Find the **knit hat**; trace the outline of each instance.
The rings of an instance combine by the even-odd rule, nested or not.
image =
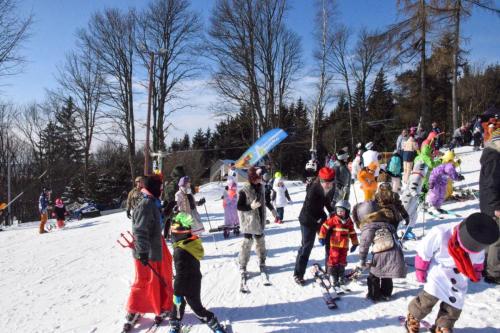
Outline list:
[[[500,141],[500,128],[498,128],[494,130],[491,135],[491,142]]]
[[[374,144],[374,143],[370,141],[371,142],[368,142],[365,146],[366,149],[369,150],[373,148]]]
[[[236,183],[234,179],[231,177],[230,177],[227,179],[227,183],[226,184],[228,188],[236,187]]]
[[[159,198],[161,194],[162,186],[162,180],[161,176],[157,175],[149,175],[151,176],[146,176],[144,180],[144,185],[145,189],[149,191],[155,198]]]
[[[190,178],[188,176],[184,176],[180,178],[178,185],[180,187],[186,187],[189,182],[190,184]]]
[[[497,241],[499,237],[499,228],[497,223],[489,216],[483,213],[473,213],[460,223],[458,233],[459,242],[462,248],[469,252],[479,252]]]
[[[192,216],[188,214],[183,212],[179,212],[173,219],[171,227],[171,233],[173,241],[175,242],[191,237],[191,230],[193,221]]]
[[[320,179],[320,180],[324,181],[329,182],[333,181],[335,177],[335,171],[332,169],[325,167],[324,167],[320,169],[318,175]]]

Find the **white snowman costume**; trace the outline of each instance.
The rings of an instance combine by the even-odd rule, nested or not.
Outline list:
[[[284,181],[280,178],[278,178],[274,180],[273,191],[275,191],[276,195],[275,200],[275,207],[277,208],[281,208],[285,207],[288,203],[286,196],[287,187],[283,184],[283,186],[279,186],[279,182],[280,182]]]
[[[462,309],[464,304],[464,299],[467,291],[468,281],[468,277],[459,272],[452,257],[448,251],[448,242],[452,235],[454,228],[460,224],[456,223],[451,225],[436,226],[432,228],[428,235],[419,243],[416,250],[419,257],[425,261],[430,262],[427,274],[427,281],[424,286],[424,291],[436,297],[440,300],[458,309]],[[484,260],[484,250],[476,253],[469,253],[469,255],[472,265],[482,264]]]

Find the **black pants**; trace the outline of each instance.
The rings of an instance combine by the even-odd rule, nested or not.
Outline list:
[[[170,320],[172,321],[174,320],[181,321],[184,315],[186,304],[187,302],[195,314],[202,322],[206,323],[214,317],[214,313],[210,312],[203,306],[201,302],[200,295],[180,296],[174,296],[174,304],[173,309],[170,315]]]
[[[301,225],[301,229],[302,239],[301,246],[298,251],[294,272],[294,276],[297,276],[303,278],[306,269],[310,254],[314,245],[317,229],[314,225],[314,227],[309,226]]]
[[[380,278],[370,273],[367,279],[368,291],[368,298],[375,300],[379,300],[382,296],[387,297],[392,296],[393,287],[393,283],[392,278]]]

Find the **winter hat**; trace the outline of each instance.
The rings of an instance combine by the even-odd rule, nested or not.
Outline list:
[[[374,143],[370,141],[371,142],[368,142],[365,146],[366,149],[369,150],[373,148],[374,144]]]
[[[458,239],[461,247],[470,252],[479,252],[497,241],[499,237],[499,228],[497,223],[489,216],[483,213],[473,213],[460,223],[458,233]]]
[[[63,200],[62,202],[61,198],[57,198],[55,201],[56,206],[62,206],[63,204]]]
[[[162,186],[162,180],[161,176],[157,175],[151,175],[145,177],[144,184],[145,189],[151,193],[155,198],[159,198],[161,194]]]
[[[500,141],[500,128],[498,128],[492,132],[491,137],[491,142],[493,142]]]
[[[171,233],[173,241],[175,242],[191,237],[191,230],[193,221],[192,216],[188,214],[183,212],[179,212],[173,219],[171,227]]]
[[[234,179],[232,178],[228,178],[227,183],[227,187],[229,188],[236,187],[236,183]]]
[[[261,174],[261,170],[258,168],[254,167],[250,167],[248,170],[248,180],[251,182],[253,182],[260,179],[261,177],[260,172]]]
[[[441,157],[442,162],[445,163],[449,163],[454,161],[455,155],[453,151],[449,150]]]
[[[332,169],[325,167],[324,167],[320,169],[318,175],[321,181],[330,182],[334,180],[335,176],[335,171]]]
[[[274,178],[277,179],[282,178],[282,173],[280,171],[276,171],[274,175]]]
[[[180,187],[186,187],[189,182],[190,184],[190,178],[187,176],[182,176],[184,177],[180,178],[178,185]]]
[[[338,160],[345,161],[348,159],[349,155],[347,151],[341,150],[336,154]]]

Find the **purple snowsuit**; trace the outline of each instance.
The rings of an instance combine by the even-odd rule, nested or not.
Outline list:
[[[453,180],[458,180],[459,175],[455,169],[453,163],[445,163],[447,164],[442,164],[432,170],[429,180],[429,192],[427,196],[427,199],[430,204],[436,208],[440,208],[443,203],[445,199],[448,178],[451,178]]]
[[[224,215],[224,225],[227,227],[239,226],[239,220],[237,208],[238,196],[237,194],[231,196],[227,190],[224,193],[223,197]]]

